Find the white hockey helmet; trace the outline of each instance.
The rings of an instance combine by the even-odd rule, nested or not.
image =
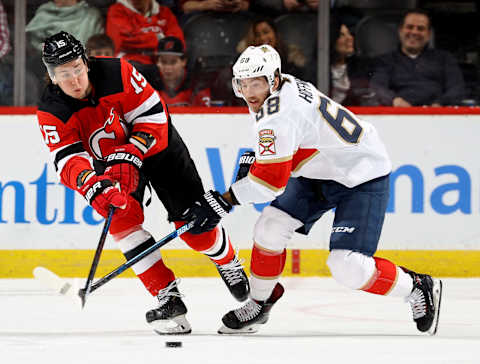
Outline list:
[[[243,79],[265,76],[267,80],[271,94],[275,83],[275,72],[278,70],[279,77],[281,77],[281,58],[277,51],[269,45],[264,44],[259,46],[250,46],[242,52],[233,67],[233,75],[232,84],[234,92],[237,97],[244,98],[238,87],[238,82]]]

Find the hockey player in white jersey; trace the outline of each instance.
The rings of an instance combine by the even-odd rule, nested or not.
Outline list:
[[[212,226],[231,210],[231,205],[267,202],[272,201],[263,211],[254,228],[254,241],[251,260],[250,299],[245,305],[226,314],[219,332],[223,334],[248,333],[257,332],[258,326],[267,322],[270,310],[285,290],[279,281],[285,265],[286,247],[295,232],[307,234],[315,222],[328,210],[336,208],[330,242],[330,252],[327,263],[333,277],[339,283],[350,288],[376,294],[403,298],[410,303],[418,330],[434,335],[437,329],[443,282],[425,274],[420,274],[396,265],[388,260],[375,256],[389,197],[389,176],[392,167],[385,148],[374,127],[318,91],[313,85],[281,72],[281,60],[277,52],[268,45],[246,48],[233,67],[233,88],[236,95],[247,102],[252,120],[252,134],[255,150],[242,156],[236,182],[222,195],[214,192],[189,210],[190,216],[198,226]]]

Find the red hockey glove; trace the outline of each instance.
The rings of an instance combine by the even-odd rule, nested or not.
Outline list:
[[[86,199],[89,204],[101,215],[106,218],[108,214],[110,206],[117,207],[121,209],[125,208],[127,204],[127,195],[116,187],[111,179],[106,176],[98,176],[92,171],[85,171],[80,174],[86,176],[85,181],[81,187],[78,190]]]
[[[106,169],[104,175],[120,183],[121,191],[125,192],[127,195],[136,190],[139,183],[139,172],[143,164],[143,155],[139,149],[132,144],[124,144],[126,145],[117,146],[111,149],[109,154],[105,157],[106,163]]]

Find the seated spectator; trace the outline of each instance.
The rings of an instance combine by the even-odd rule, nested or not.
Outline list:
[[[114,57],[114,52],[115,48],[112,39],[108,35],[101,33],[103,34],[96,34],[90,37],[87,41],[85,46],[88,57],[104,56],[107,57]]]
[[[117,3],[111,5],[107,13],[106,32],[114,41],[116,56],[124,58],[145,64],[153,64],[155,52],[161,39],[167,36],[174,36],[180,39],[183,44],[185,44],[183,32],[179,26],[176,17],[169,8],[158,4],[155,0],[117,0]]]
[[[13,73],[12,64],[6,56],[11,51],[9,30],[7,20],[7,15],[0,0],[0,105],[11,105],[12,101],[13,91],[13,84],[9,81],[9,75]]]
[[[355,53],[354,46],[354,38],[349,29],[339,18],[331,17],[330,30],[330,91],[329,95],[335,102],[340,103],[346,106],[371,106],[376,104],[374,97],[374,92],[368,88],[369,82],[369,65],[367,60],[359,58]]]
[[[300,12],[317,11],[319,2],[319,0],[255,0],[255,7],[254,11],[264,14],[269,14],[271,17],[271,14],[278,15],[284,14],[290,12]]]
[[[159,42],[157,54],[156,65],[147,65],[135,62],[132,63],[154,88],[158,90],[161,96],[168,106],[210,106],[210,89],[203,87],[194,80],[191,73],[187,72],[186,66],[187,62],[184,45],[180,39],[175,37],[170,36],[164,38]]]
[[[26,32],[31,45],[40,53],[44,39],[51,35],[63,30],[72,34],[84,44],[91,35],[104,32],[104,22],[99,10],[88,5],[85,1],[71,0],[53,0],[41,5],[36,11],[34,16],[27,25]]]
[[[193,12],[206,11],[225,12],[229,12],[233,13],[241,11],[248,11],[250,4],[250,0],[180,0],[180,7],[184,14],[188,14]]]
[[[381,105],[401,107],[431,105],[429,106],[458,105],[465,96],[465,88],[463,76],[457,62],[451,54],[445,51],[427,47],[431,37],[431,19],[425,11],[417,9],[408,11],[405,15],[399,27],[400,46],[398,50],[380,57],[374,69],[374,73],[371,80],[371,86],[376,93]]]
[[[274,22],[268,18],[260,18],[253,21],[249,27],[245,36],[239,43],[236,49],[239,54],[243,52],[248,46],[258,46],[262,44],[267,44],[275,48],[280,55],[282,62],[282,73],[287,73],[305,80],[306,68],[306,59],[299,47],[293,44],[286,45],[280,37]]]

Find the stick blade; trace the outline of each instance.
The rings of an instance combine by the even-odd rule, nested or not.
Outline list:
[[[39,266],[33,269],[33,273],[34,277],[44,286],[54,291],[56,294],[67,297],[74,301],[79,308],[81,304],[81,300],[77,293],[78,291],[78,285],[76,280],[70,280],[64,279],[60,277],[56,274],[48,269],[44,267]]]

